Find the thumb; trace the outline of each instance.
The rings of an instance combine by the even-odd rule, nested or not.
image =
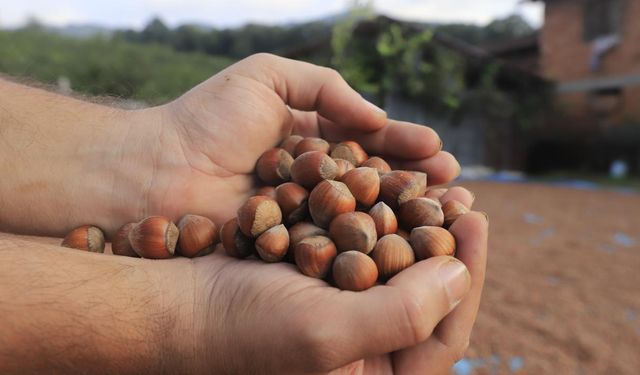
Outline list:
[[[428,259],[420,262],[403,271],[388,281],[387,285],[374,287],[362,292],[341,292],[317,311],[325,321],[320,327],[323,338],[328,339],[337,358],[334,357],[336,368],[359,359],[391,352],[423,342],[430,336],[434,328],[462,299],[470,289],[470,275],[464,264],[455,258],[442,256]]]
[[[263,53],[249,57],[237,67],[244,74],[266,85],[276,92],[284,102],[292,108],[304,111],[317,111],[321,116],[347,128],[351,128],[363,131],[374,131],[386,125],[386,113],[382,110],[364,99],[360,94],[350,87],[337,71],[332,69]]]

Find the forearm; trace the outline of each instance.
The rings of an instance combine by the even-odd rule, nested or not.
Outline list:
[[[165,294],[155,271],[157,265],[149,261],[81,252],[44,245],[0,234],[0,317],[0,373],[32,373],[36,372],[71,373],[90,373],[98,369],[102,373],[142,373],[179,372],[190,359],[191,341],[176,314],[180,308],[192,309],[189,293],[183,293],[184,301],[176,300]],[[184,279],[171,281],[185,291],[190,287],[191,278],[183,271]],[[186,266],[186,260],[178,260],[173,268]]]
[[[65,97],[45,91],[16,84],[0,79],[0,174],[1,178],[0,191],[0,230],[13,232],[52,235],[61,235],[75,225],[84,223],[105,226],[114,221],[113,216],[131,216],[137,207],[122,197],[128,197],[140,190],[138,180],[130,177],[137,174],[136,169],[116,170],[119,161],[125,157],[120,154],[127,134],[131,126],[129,117],[134,113]]]

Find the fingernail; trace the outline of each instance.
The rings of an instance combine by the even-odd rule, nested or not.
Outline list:
[[[386,111],[385,111],[379,107],[374,104],[370,102],[365,99],[365,101],[370,108],[375,111],[378,115],[386,117],[387,115]]]
[[[489,217],[487,213],[483,211],[481,211],[481,212],[485,218],[488,225],[489,221]]]
[[[470,276],[466,267],[463,263],[457,260],[451,260],[441,265],[439,271],[439,275],[445,287],[450,304],[452,310],[462,299],[466,295],[470,288]]]
[[[440,141],[439,150],[440,151],[442,151],[443,147],[443,142],[440,138],[439,143]]]
[[[475,202],[476,196],[474,192],[470,190],[468,190],[472,198],[472,203]]]

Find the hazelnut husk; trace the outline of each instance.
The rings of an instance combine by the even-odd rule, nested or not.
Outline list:
[[[389,234],[395,234],[398,229],[398,224],[397,219],[392,209],[387,205],[383,202],[378,202],[368,212],[375,224],[376,231],[378,238],[382,237]]]
[[[271,185],[276,185],[290,180],[290,169],[293,162],[293,158],[286,150],[279,148],[273,148],[263,153],[257,161],[255,169],[258,176],[264,183]]]
[[[322,236],[312,236],[302,240],[295,245],[294,255],[296,264],[302,273],[308,276],[316,278],[323,278],[328,274],[331,269],[332,264],[337,254],[336,246],[328,237]]]
[[[335,217],[331,222],[329,231],[330,237],[336,245],[337,249],[341,252],[352,250],[356,250],[366,254],[370,253],[376,244],[377,236],[374,220],[367,214],[362,212],[346,212]]]
[[[458,201],[454,200],[448,200],[442,207],[444,215],[444,227],[448,228],[461,216],[469,212],[468,208]]]
[[[379,199],[384,202],[393,209],[396,209],[403,203],[411,199],[424,196],[426,189],[426,174],[419,172],[413,172],[396,170],[386,173],[380,177],[380,188]]]
[[[138,223],[128,223],[119,228],[117,232],[116,232],[112,241],[112,251],[114,255],[117,255],[133,257],[140,257],[133,249],[130,243],[129,238],[129,231]]]
[[[412,229],[409,240],[414,252],[417,260],[421,260],[435,256],[449,255],[450,256],[454,255],[456,246],[455,239],[451,233],[448,230],[441,227],[429,226],[423,226]]]
[[[335,258],[332,269],[332,275],[335,282],[338,287],[343,290],[358,291],[365,290],[375,285],[378,275],[378,270],[376,265],[372,258],[361,252],[357,251],[347,251],[340,254]]]
[[[275,189],[276,201],[280,207],[282,212],[283,220],[287,225],[292,225],[305,219],[308,214],[308,202],[309,192],[301,186],[290,181],[279,186]]]
[[[354,169],[355,167],[353,164],[346,160],[342,159],[334,159],[335,162],[337,166],[337,173],[335,177],[336,180],[340,180],[340,179],[343,175],[349,171]]]
[[[336,162],[325,154],[318,151],[311,151],[301,155],[294,160],[291,169],[291,180],[308,189],[311,189],[324,180],[330,180],[334,179],[338,172]]]
[[[327,228],[333,219],[341,213],[354,211],[356,206],[356,200],[344,183],[330,180],[325,180],[318,184],[311,192],[309,198],[309,211],[314,223],[320,227]]]
[[[280,261],[286,254],[289,247],[289,235],[286,228],[282,223],[269,229],[260,235],[255,242],[255,248],[259,256],[263,261],[271,263]]]
[[[347,186],[359,205],[365,208],[371,207],[375,203],[380,191],[380,178],[376,170],[372,168],[362,167],[358,167],[348,172],[342,177],[340,181],[347,185]]]
[[[291,156],[295,156],[295,148],[299,142],[303,140],[305,138],[304,137],[297,135],[290,135],[281,142],[280,147],[281,148],[287,151]]]
[[[282,221],[282,213],[276,201],[265,196],[255,196],[248,199],[237,211],[238,223],[243,234],[250,237],[255,238],[268,229],[281,223]]]
[[[331,156],[335,159],[343,159],[351,162],[354,166],[358,167],[369,158],[366,152],[357,142],[351,141],[344,141],[336,145],[331,152]]]
[[[325,140],[320,138],[312,137],[307,137],[298,142],[296,146],[294,151],[294,155],[296,158],[303,154],[307,152],[313,151],[317,151],[325,154],[329,154],[330,144]]]
[[[375,156],[371,157],[361,164],[362,167],[368,167],[376,169],[380,175],[387,173],[391,171],[391,168],[389,164],[383,159],[379,157]]]
[[[379,274],[382,279],[386,279],[392,277],[401,271],[415,263],[415,257],[414,252],[409,243],[401,237],[395,234],[390,234],[381,238],[377,243],[371,255],[378,269]]]
[[[429,198],[419,197],[407,201],[400,205],[399,214],[400,221],[405,229],[410,230],[416,227],[425,226],[442,226],[444,221],[444,216],[442,208],[439,202]]]
[[[219,231],[217,225],[208,218],[200,215],[187,214],[181,218],[177,225],[179,232],[177,251],[180,255],[191,258],[207,253],[207,249],[215,246],[219,241]]]
[[[174,254],[179,235],[179,231],[175,224],[167,218],[162,216],[149,216],[138,223],[129,231],[129,240],[134,251],[140,256],[144,258],[155,259],[164,259],[172,257]]]
[[[239,227],[237,218],[233,218],[226,222],[222,227],[220,231],[220,236],[224,248],[227,255],[240,259],[245,258],[253,254],[254,250],[254,240],[244,235],[241,231]]]
[[[64,247],[98,253],[104,253],[105,243],[104,235],[101,229],[97,227],[89,225],[83,225],[74,229],[66,235],[61,244]]]

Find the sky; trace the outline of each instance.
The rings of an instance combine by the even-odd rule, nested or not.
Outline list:
[[[342,12],[347,6],[349,0],[146,0],[0,0],[0,28],[20,26],[33,17],[47,24],[59,26],[70,24],[94,24],[122,28],[142,28],[153,16],[159,16],[169,25],[174,26],[186,23],[194,23],[210,25],[221,28],[240,26],[249,22],[277,24],[306,21]],[[501,17],[514,13],[520,14],[535,26],[541,25],[543,9],[539,2],[533,2],[526,0],[375,0],[374,5],[379,13],[406,20],[452,22],[463,22],[485,24],[494,18]]]

